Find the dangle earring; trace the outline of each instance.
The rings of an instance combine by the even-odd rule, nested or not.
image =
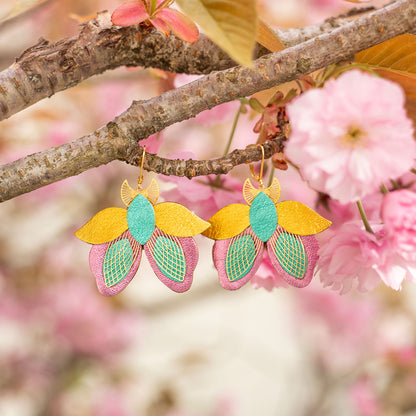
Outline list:
[[[271,185],[264,189],[262,180],[264,161],[264,149],[262,145],[256,145],[261,147],[262,157],[259,174],[255,173],[253,164],[249,164],[252,178],[258,182],[259,188],[254,187],[248,177],[245,182],[243,188],[243,196],[247,204],[231,204],[221,209],[207,221],[212,225],[202,235],[215,240],[213,248],[213,261],[219,275],[220,284],[226,289],[231,290],[238,289],[250,280],[256,273],[262,261],[263,251],[266,247],[271,262],[278,274],[290,284],[296,287],[305,287],[310,283],[318,257],[318,243],[314,235],[324,230],[330,226],[331,222],[322,217],[304,204],[294,201],[277,202],[280,196],[280,185],[277,179],[273,178]]]
[[[91,271],[95,275],[98,288],[101,294],[108,296],[116,295],[125,288],[135,275],[140,263],[142,249],[144,249],[151,266],[157,277],[167,286],[175,292],[183,292],[189,289],[192,283],[193,275],[198,259],[198,249],[192,237],[206,230],[211,225],[204,221],[183,206],[173,202],[166,202],[155,204],[159,196],[159,187],[154,178],[146,189],[142,188],[145,147],[142,156],[137,188],[133,190],[125,179],[121,187],[121,198],[127,209],[114,207],[105,209],[99,212],[88,222],[76,232],[75,236],[83,241],[93,245],[90,252],[89,260]]]

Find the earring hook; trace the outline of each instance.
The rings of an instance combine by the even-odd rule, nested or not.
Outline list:
[[[146,151],[146,146],[143,146],[142,158],[141,160],[140,169],[140,173],[138,179],[138,190],[141,189],[141,185],[143,181],[143,169],[145,157]]]
[[[262,152],[262,157],[261,162],[260,171],[257,175],[255,172],[253,163],[250,163],[249,165],[250,173],[253,179],[255,179],[259,184],[260,188],[263,188],[263,180],[262,182],[263,174],[264,163],[265,157],[265,153],[263,145],[259,144],[257,144],[256,147],[260,147]]]

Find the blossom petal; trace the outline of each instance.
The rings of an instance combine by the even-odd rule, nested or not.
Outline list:
[[[129,26],[134,25],[140,23],[149,18],[149,15],[143,2],[141,1],[127,1],[115,9],[111,17],[111,20],[114,25],[121,26]]]
[[[375,224],[371,225],[376,234],[372,234],[365,231],[360,221],[345,222],[337,231],[328,231],[328,236],[325,241],[321,241],[321,246],[318,253],[319,257],[316,273],[325,287],[330,286],[342,294],[347,292],[354,287],[361,291],[372,290],[378,285],[382,278],[385,282],[384,270],[386,263],[383,256],[385,253],[385,247],[379,239],[381,236],[380,231],[382,226]]]
[[[322,89],[312,89],[292,101],[286,108],[291,124],[291,136],[285,148],[285,153],[289,160],[299,166],[302,177],[315,189],[324,193],[344,204],[355,201],[378,190],[381,183],[405,174],[413,165],[416,154],[416,144],[413,138],[413,126],[404,109],[405,95],[397,84],[356,70],[351,70],[343,74],[335,80],[329,80]],[[394,136],[394,146],[390,145]]]
[[[169,27],[176,36],[184,41],[192,43],[198,40],[199,31],[197,27],[193,21],[188,17],[180,12],[172,9],[167,8],[162,10],[157,14],[157,18],[162,19]]]

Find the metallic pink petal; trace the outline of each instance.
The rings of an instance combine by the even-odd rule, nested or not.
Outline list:
[[[305,287],[310,283],[313,276],[314,269],[318,259],[318,255],[319,245],[314,235],[302,236],[291,235],[298,238],[299,238],[303,247],[306,260],[306,269],[302,278],[297,278],[286,271],[282,266],[289,259],[296,258],[298,254],[293,249],[293,247],[287,246],[287,252],[284,258],[279,258],[276,254],[275,246],[278,235],[283,232],[289,234],[282,228],[278,226],[274,234],[267,242],[268,255],[272,264],[277,271],[280,277],[284,278],[290,285],[300,288]]]
[[[112,15],[111,20],[114,25],[121,26],[129,26],[134,25],[140,23],[149,18],[149,15],[143,2],[141,1],[127,1],[114,10]]]
[[[185,41],[190,43],[194,42],[198,40],[199,31],[197,27],[193,21],[188,17],[180,12],[169,8],[166,8],[157,13],[157,18],[162,19],[169,27],[176,36],[181,39]]]
[[[213,247],[213,257],[214,265],[218,272],[220,283],[226,290],[234,290],[238,289],[248,282],[256,273],[262,261],[264,244],[254,233],[250,227],[241,233],[231,238],[222,240],[217,240]],[[227,257],[230,262],[235,262],[237,268],[244,269],[245,273],[242,277],[234,280],[227,272]],[[229,256],[232,256],[232,247],[234,244],[238,244],[238,240],[242,238],[248,239],[246,240],[245,248],[240,246],[240,255],[231,261]]]
[[[156,227],[151,238],[144,246],[147,257],[152,268],[159,280],[172,290],[179,293],[187,291],[191,286],[193,278],[193,273],[196,267],[198,260],[198,250],[195,242],[192,237],[174,237],[167,234]],[[181,281],[173,279],[175,274],[171,272],[180,269]],[[183,259],[185,264],[184,268],[181,267]],[[160,250],[164,246],[166,250]],[[169,250],[169,246],[175,250]],[[184,253],[179,255],[177,253]]]

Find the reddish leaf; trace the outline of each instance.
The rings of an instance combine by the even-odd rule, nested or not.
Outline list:
[[[177,37],[185,41],[190,43],[194,42],[198,40],[199,31],[196,25],[191,19],[180,12],[172,9],[166,8],[157,13],[157,17],[163,20]]]
[[[165,21],[160,18],[156,17],[151,19],[150,20],[154,27],[163,33],[167,36],[169,36],[171,31],[169,27],[165,22]],[[156,15],[159,16],[159,14]]]
[[[127,1],[114,10],[111,19],[113,24],[119,26],[129,26],[134,25],[140,23],[149,18],[149,15],[143,2],[141,1]]]

